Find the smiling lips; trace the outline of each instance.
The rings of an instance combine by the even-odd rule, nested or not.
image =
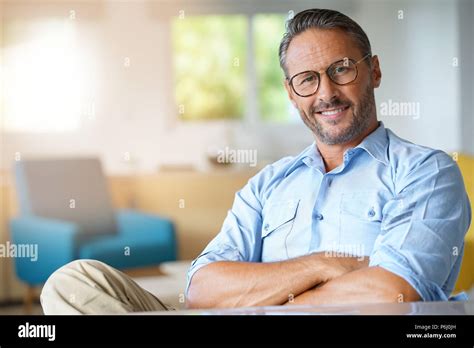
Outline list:
[[[322,111],[318,111],[317,113],[324,116],[336,117],[340,115],[346,110],[350,107],[348,106],[343,106],[333,109],[329,109]]]

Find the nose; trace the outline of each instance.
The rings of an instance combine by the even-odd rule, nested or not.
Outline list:
[[[321,74],[320,79],[319,85],[317,93],[317,97],[320,101],[328,103],[332,100],[339,96],[339,94],[338,85],[333,82],[329,77],[327,74]]]

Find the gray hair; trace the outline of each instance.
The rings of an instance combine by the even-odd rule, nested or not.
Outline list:
[[[286,65],[286,54],[289,46],[293,38],[297,35],[311,28],[324,29],[340,29],[347,33],[355,42],[363,55],[369,54],[372,55],[370,42],[366,34],[360,26],[353,20],[347,16],[337,11],[326,9],[309,9],[298,13],[291,19],[286,22],[286,30],[279,47],[279,53],[280,65],[288,79],[288,73]],[[370,58],[369,63],[370,66]]]

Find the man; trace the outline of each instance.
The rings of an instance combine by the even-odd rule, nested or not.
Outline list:
[[[262,170],[235,196],[235,201],[225,220],[221,231],[192,264],[188,274],[187,303],[188,308],[203,308],[303,304],[359,303],[448,300],[458,275],[463,253],[463,240],[470,223],[471,211],[459,169],[449,156],[442,152],[410,143],[398,137],[377,120],[374,91],[381,84],[381,72],[377,56],[373,56],[368,38],[360,26],[348,17],[336,11],[313,9],[301,12],[288,22],[287,29],[280,46],[280,63],[286,78],[284,83],[290,99],[315,137],[315,142],[296,157],[283,158]],[[95,261],[76,261],[57,271],[47,282],[42,293],[43,307],[47,313],[111,313],[164,309],[164,305],[121,273]],[[81,303],[68,301],[68,295],[77,292],[82,292]]]

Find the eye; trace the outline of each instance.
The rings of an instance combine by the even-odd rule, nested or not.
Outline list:
[[[299,85],[306,84],[314,82],[315,78],[316,77],[312,74],[311,74],[307,75],[308,76],[302,78],[300,82],[299,80]]]
[[[348,68],[343,66],[338,66],[334,68],[333,73],[336,74],[342,74],[346,72],[347,72]]]

